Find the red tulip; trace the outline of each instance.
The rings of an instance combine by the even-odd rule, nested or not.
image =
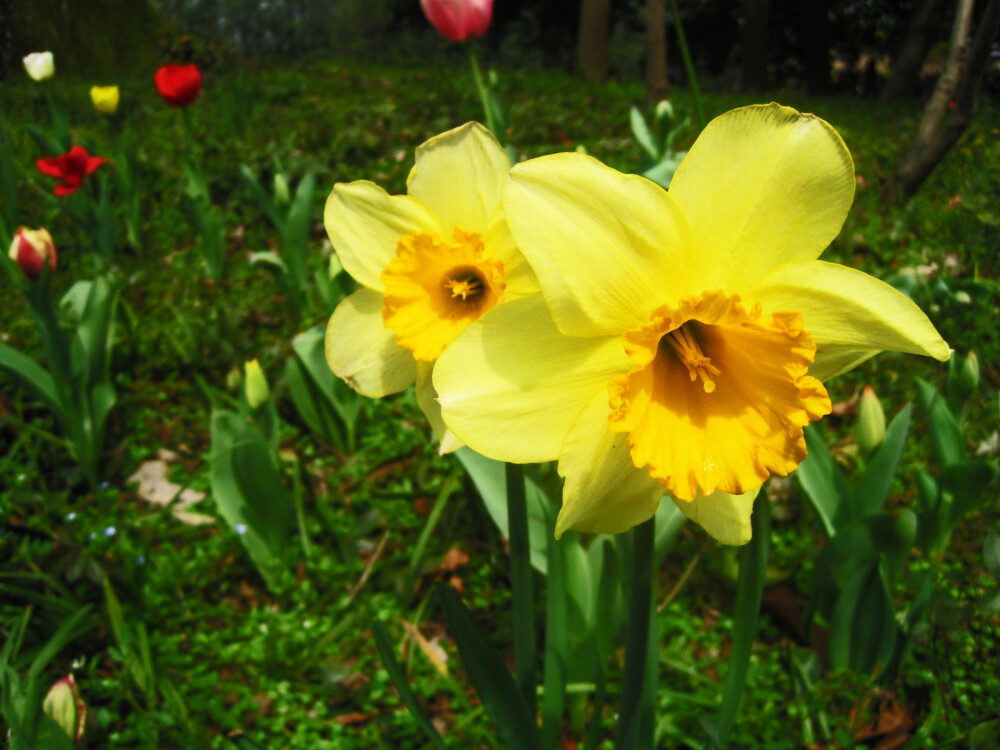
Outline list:
[[[99,156],[91,156],[83,146],[76,145],[72,147],[68,153],[54,157],[49,155],[35,161],[39,171],[60,181],[53,191],[56,196],[65,196],[73,193],[83,184],[84,178],[92,173],[108,160]]]
[[[169,105],[177,107],[186,107],[194,102],[200,94],[202,86],[202,77],[196,65],[192,63],[185,65],[168,64],[160,68],[154,75],[154,82],[158,92]]]
[[[55,270],[57,262],[57,251],[51,236],[45,228],[34,230],[20,226],[16,232],[8,254],[11,259],[16,262],[28,278],[34,280],[40,276],[47,260],[51,271]]]
[[[483,35],[490,25],[493,7],[493,0],[421,0],[421,6],[424,13],[433,26],[444,36],[450,40],[460,42]]]

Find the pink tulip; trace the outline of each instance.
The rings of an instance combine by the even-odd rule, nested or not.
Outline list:
[[[450,40],[460,42],[483,35],[490,25],[494,0],[421,0],[421,6],[425,15],[434,27],[444,36]]]

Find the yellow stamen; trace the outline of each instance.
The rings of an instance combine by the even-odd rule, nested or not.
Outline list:
[[[467,301],[469,297],[475,297],[481,295],[484,289],[484,284],[482,279],[473,272],[469,271],[460,274],[453,278],[447,278],[444,283],[445,287],[450,290],[452,298],[460,297]]]
[[[721,372],[718,368],[711,364],[711,359],[704,355],[698,343],[689,329],[687,323],[670,332],[661,339],[671,346],[687,369],[692,382],[700,377],[705,393],[714,393],[716,386],[713,377],[719,376]]]

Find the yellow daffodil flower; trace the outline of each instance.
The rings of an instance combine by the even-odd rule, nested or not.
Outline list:
[[[823,381],[886,349],[948,359],[949,348],[916,304],[883,282],[853,269],[816,259],[839,232],[853,200],[855,180],[851,155],[835,130],[821,119],[774,104],[739,108],[711,121],[677,170],[668,192],[642,177],[622,174],[583,154],[544,156],[513,167],[503,202],[514,239],[537,273],[543,295],[510,302],[466,328],[439,359],[434,376],[446,424],[470,447],[495,459],[516,462],[556,460],[566,483],[556,531],[619,533],[651,517],[665,491],[685,514],[723,543],[740,545],[750,539],[750,511],[759,486],[771,475],[787,475],[807,456],[802,427],[831,411]]]
[[[103,114],[108,115],[114,114],[117,109],[119,104],[120,94],[119,87],[116,85],[109,86],[94,86],[89,90],[93,105],[97,111]]]
[[[442,453],[457,449],[462,444],[444,427],[431,378],[434,362],[463,329],[498,304],[539,292],[537,279],[513,241],[501,208],[502,188],[511,164],[494,135],[477,123],[470,123],[427,141],[416,150],[415,164],[407,180],[408,195],[392,196],[368,180],[336,185],[325,206],[325,226],[344,269],[363,287],[337,306],[326,329],[325,351],[331,370],[365,396],[379,397],[404,390],[416,381],[418,402],[440,440]]]

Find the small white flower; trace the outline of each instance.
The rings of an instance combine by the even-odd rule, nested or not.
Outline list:
[[[53,53],[49,51],[31,53],[23,58],[24,67],[31,78],[36,81],[42,81],[52,77],[55,72]]]

